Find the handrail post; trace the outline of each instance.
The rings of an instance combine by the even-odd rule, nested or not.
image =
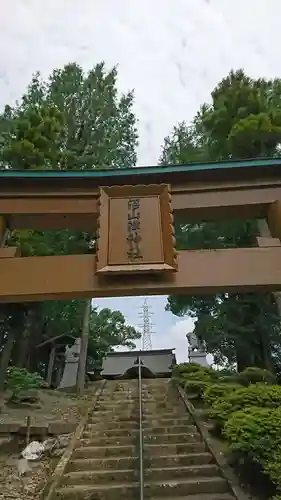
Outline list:
[[[141,358],[139,355],[138,360],[138,366],[139,398],[139,438],[140,460],[140,500],[144,500],[144,478],[143,457],[143,432],[142,411],[142,386],[141,365]]]

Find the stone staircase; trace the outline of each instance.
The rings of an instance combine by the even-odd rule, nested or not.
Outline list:
[[[90,415],[82,437],[75,448],[62,480],[60,487],[56,492],[54,499],[67,500],[118,500],[131,500],[135,494],[138,499],[139,485],[139,412],[138,385],[137,379],[123,382],[108,381],[99,399],[94,411]]]
[[[90,416],[82,437],[75,448],[60,485],[55,494],[54,500],[140,500],[139,418],[138,381],[130,380],[119,382],[107,382],[95,409]],[[144,482],[144,500],[179,500],[187,498],[191,500],[233,500],[227,482],[222,478],[219,470],[212,458],[211,454],[207,452],[198,432],[179,397],[175,389],[167,379],[143,380],[142,394],[143,398]]]
[[[166,379],[155,379],[153,380],[143,380],[142,389],[143,402],[144,476],[144,498],[156,500],[179,500],[183,499],[196,500],[234,500],[227,482],[221,475],[219,468],[214,462],[212,455],[207,451],[199,433],[185,407],[175,387]]]

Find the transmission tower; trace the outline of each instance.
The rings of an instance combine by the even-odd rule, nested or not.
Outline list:
[[[142,350],[152,350],[152,341],[151,336],[153,332],[152,331],[151,315],[152,317],[153,313],[149,311],[152,309],[148,305],[147,299],[145,297],[144,303],[141,309],[142,309],[139,315],[141,317],[142,323],[139,325],[142,329]]]

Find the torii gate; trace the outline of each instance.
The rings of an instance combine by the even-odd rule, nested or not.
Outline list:
[[[224,291],[254,292],[281,290],[281,159],[267,159],[159,167],[146,167],[120,170],[74,171],[19,171],[1,170],[0,178],[0,302],[40,301],[52,299],[93,298],[97,297],[162,294],[213,294]],[[266,218],[271,234],[257,239],[257,247],[247,248],[210,250],[183,250],[176,253],[172,211],[176,216],[180,214],[186,222],[205,220]],[[16,248],[5,247],[6,228],[11,229],[35,229],[44,230],[72,228],[83,230],[95,234],[98,228],[98,254],[39,257],[20,257]]]

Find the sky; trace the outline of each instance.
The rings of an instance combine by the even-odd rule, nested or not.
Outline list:
[[[232,69],[243,68],[251,77],[281,77],[281,65],[279,37],[281,27],[281,0],[275,0],[133,0],[103,0],[99,2],[91,0],[49,0],[45,2],[38,0],[1,0],[0,32],[0,107],[12,103],[21,96],[35,71],[40,70],[45,77],[54,69],[74,60],[87,69],[104,60],[107,68],[118,65],[119,78],[118,83],[120,92],[135,91],[135,112],[138,118],[140,141],[138,156],[138,165],[152,165],[157,163],[164,139],[178,122],[191,120],[201,104],[210,101],[210,94],[215,85]],[[187,349],[186,332],[192,328],[192,321],[188,318],[178,318],[165,311],[166,297],[151,297],[148,302],[154,314],[153,348],[175,348],[178,361],[187,361]],[[95,301],[98,306],[117,309],[123,312],[128,322],[136,326],[139,322],[138,314],[144,298],[104,299]]]

